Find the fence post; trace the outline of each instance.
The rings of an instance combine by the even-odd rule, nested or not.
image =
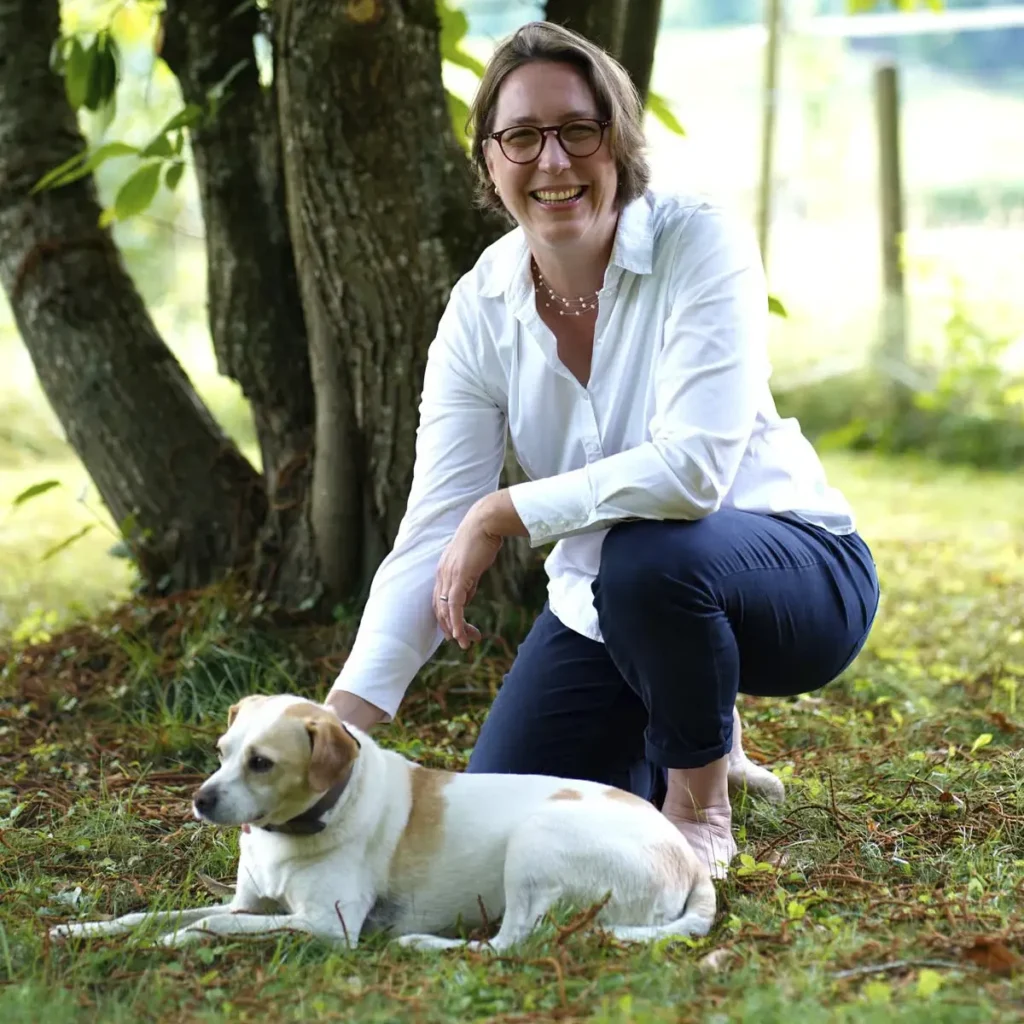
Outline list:
[[[898,391],[906,377],[907,359],[907,313],[903,261],[904,205],[900,146],[900,106],[897,67],[887,64],[877,68],[875,74],[875,98],[879,163],[879,189],[883,298],[880,336],[876,354],[876,362],[881,370],[893,379]]]
[[[766,18],[767,40],[763,102],[759,194],[757,215],[758,219],[758,239],[763,263],[766,268],[771,219],[772,195],[773,155],[778,95],[778,61],[782,16],[782,0],[767,0]]]

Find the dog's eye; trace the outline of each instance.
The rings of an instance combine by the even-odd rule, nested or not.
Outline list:
[[[273,761],[266,757],[258,754],[253,754],[248,761],[248,769],[257,773],[261,773],[269,771],[273,766]]]

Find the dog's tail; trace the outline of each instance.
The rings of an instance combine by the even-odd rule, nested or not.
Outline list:
[[[673,936],[705,936],[714,924],[716,909],[716,894],[713,880],[708,872],[701,872],[685,903],[682,916],[676,920],[659,925],[641,926],[607,925],[603,928],[622,941],[645,942]]]

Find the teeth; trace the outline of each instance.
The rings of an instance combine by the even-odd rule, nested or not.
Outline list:
[[[584,191],[581,186],[576,188],[561,190],[539,190],[533,193],[539,200],[552,202],[569,200],[578,196]]]

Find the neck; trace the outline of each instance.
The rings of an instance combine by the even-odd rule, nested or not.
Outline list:
[[[616,220],[602,238],[596,241],[592,239],[581,240],[576,246],[555,248],[531,245],[532,256],[548,286],[558,295],[567,299],[592,296],[602,287],[615,240]]]
[[[322,818],[338,803],[350,780],[352,772],[351,766],[343,777],[325,793],[310,807],[296,816],[280,824],[259,826],[264,831],[296,835],[312,835],[323,831],[326,825]]]

